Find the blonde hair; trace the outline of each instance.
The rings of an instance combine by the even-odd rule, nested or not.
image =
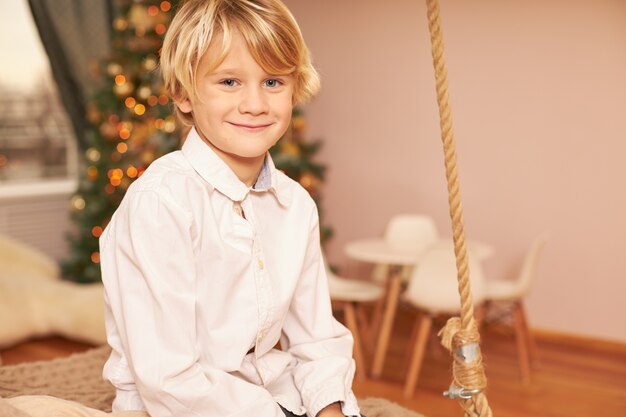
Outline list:
[[[165,37],[160,59],[161,70],[166,88],[171,97],[176,101],[196,98],[196,74],[200,59],[206,52],[213,40],[221,38],[221,50],[217,60],[212,63],[211,70],[219,66],[229,52],[233,30],[241,33],[255,61],[269,74],[284,75],[293,75],[295,82],[293,97],[294,104],[305,102],[316,94],[320,86],[319,76],[311,63],[310,54],[297,23],[292,15],[283,3],[278,0],[188,0],[182,4],[173,19]],[[176,108],[177,114],[185,124],[193,124],[193,115],[183,113]]]

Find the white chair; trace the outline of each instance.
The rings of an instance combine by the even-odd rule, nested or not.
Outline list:
[[[435,224],[432,218],[428,216],[419,214],[402,214],[392,217],[387,226],[384,235],[384,239],[391,245],[405,250],[406,249],[414,252],[418,256],[439,239],[439,235]],[[372,281],[382,283],[386,280],[390,265],[377,265],[372,272]],[[406,281],[410,277],[411,268],[404,268],[402,275]]]
[[[363,333],[369,341],[369,328],[366,323],[365,317],[359,305],[360,303],[375,302],[379,300],[383,294],[383,289],[379,286],[375,284],[359,280],[343,278],[338,276],[327,266],[326,269],[328,280],[330,296],[335,308],[342,310],[346,325],[353,335],[354,341],[354,354],[357,370],[357,377],[364,378],[366,374],[366,368],[365,359],[361,342]]]
[[[420,319],[415,322],[413,331],[412,344],[409,348],[411,352],[411,357],[404,388],[405,397],[410,398],[415,390],[434,316],[443,315],[458,315],[460,308],[460,297],[458,291],[456,260],[452,250],[442,249],[434,249],[425,252],[418,265],[412,273],[406,290],[403,295],[403,300],[415,307],[422,312]],[[481,265],[474,258],[470,257],[469,264],[472,295],[474,305],[481,305],[484,299],[484,275]]]
[[[513,321],[521,376],[523,382],[527,383],[530,379],[530,361],[538,361],[538,354],[535,342],[529,327],[523,304],[523,298],[529,293],[537,271],[538,260],[548,238],[548,234],[544,233],[536,238],[532,243],[526,255],[517,279],[513,280],[506,280],[502,279],[486,281],[485,294],[488,307],[493,307],[495,302],[506,302],[512,306],[508,311],[512,316]]]

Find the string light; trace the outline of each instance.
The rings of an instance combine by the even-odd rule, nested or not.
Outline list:
[[[155,32],[159,35],[164,35],[166,31],[166,27],[164,24],[160,23],[155,26]]]
[[[142,104],[138,104],[134,107],[134,111],[137,115],[141,115],[140,116],[144,114],[146,110],[145,106]]]
[[[171,9],[171,5],[169,1],[162,1],[160,5],[160,7],[163,12],[167,12]]]
[[[87,159],[93,162],[95,162],[99,161],[100,157],[101,156],[99,151],[95,148],[92,147],[87,149],[86,154]]]
[[[146,149],[145,151],[141,153],[140,157],[141,159],[146,165],[151,163],[154,160],[155,156],[154,152],[150,149]]]
[[[138,95],[140,98],[145,100],[146,99],[151,95],[151,89],[147,86],[143,85],[145,86],[141,86],[138,90]]]
[[[153,5],[148,7],[148,14],[153,17],[157,16],[159,12],[159,8],[157,6]]]
[[[136,102],[136,100],[132,97],[127,97],[124,102],[126,107],[128,108],[132,108],[135,106]]]
[[[120,74],[123,70],[122,66],[120,64],[112,62],[107,65],[107,72],[110,76],[114,76]]]
[[[114,179],[118,180],[122,178],[124,174],[123,173],[122,169],[118,168],[112,168],[107,172],[107,176],[112,180]]]
[[[119,137],[124,140],[128,139],[130,136],[130,131],[129,129],[124,127],[125,128],[120,129],[119,133]]]
[[[146,58],[143,63],[145,69],[149,71],[156,69],[158,63],[156,58],[154,56],[150,56]]]
[[[138,173],[138,169],[131,165],[127,168],[126,174],[129,178],[133,178],[137,177]]]
[[[125,19],[121,17],[119,17],[115,19],[113,23],[114,28],[118,31],[122,31],[128,28],[128,21]]]
[[[121,86],[126,83],[126,78],[123,74],[119,74],[115,76],[114,81],[116,85]]]
[[[164,126],[164,130],[169,133],[175,132],[176,126],[174,119],[172,117],[168,117],[165,122]]]
[[[99,252],[93,252],[91,255],[91,261],[96,264],[98,264],[100,261],[100,256]]]
[[[102,114],[98,108],[95,104],[96,103],[87,103],[86,114],[87,119],[92,125],[96,125],[100,123],[101,122]]]
[[[79,195],[76,195],[71,199],[70,203],[73,208],[77,210],[82,210],[85,208],[86,204],[84,199]]]
[[[309,189],[313,183],[313,182],[312,178],[308,175],[304,174],[300,179],[300,183],[305,189]]]
[[[97,179],[98,175],[98,169],[97,167],[92,165],[87,168],[87,175],[89,179],[93,181],[93,180]]]
[[[297,130],[302,130],[306,127],[306,123],[303,117],[299,116],[297,116],[292,119],[293,127]]]
[[[117,151],[121,154],[123,154],[128,151],[128,146],[126,143],[122,142],[120,144],[119,142],[117,146],[116,147]]]
[[[296,157],[296,158],[300,156],[300,150],[297,144],[292,141],[285,141],[281,146],[281,151],[286,155],[288,155],[292,157]]]
[[[94,226],[92,229],[92,235],[97,238],[98,238],[102,235],[103,231],[102,227],[98,226]]]

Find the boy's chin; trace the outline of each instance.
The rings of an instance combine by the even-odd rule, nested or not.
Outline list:
[[[231,153],[231,157],[232,156],[238,159],[250,161],[254,161],[259,159],[264,158],[267,153],[267,150],[263,150],[262,149],[258,150],[245,152],[241,152]]]

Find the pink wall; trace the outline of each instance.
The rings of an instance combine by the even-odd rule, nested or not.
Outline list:
[[[621,0],[476,0],[471,2],[442,0],[442,16],[468,237],[493,244],[497,254],[485,265],[490,276],[509,276],[515,272],[531,239],[545,229],[552,232],[528,306],[531,323],[537,328],[626,341],[626,200],[625,173],[626,132],[626,2]],[[327,219],[337,232],[328,249],[331,261],[355,270],[342,251],[346,241],[380,235],[391,215],[404,212],[423,212],[434,216],[442,235],[450,235],[436,103],[424,4],[414,0],[314,0],[285,0],[301,25],[323,79],[323,92],[306,109],[310,137],[326,140],[320,159],[330,167],[324,196]]]

